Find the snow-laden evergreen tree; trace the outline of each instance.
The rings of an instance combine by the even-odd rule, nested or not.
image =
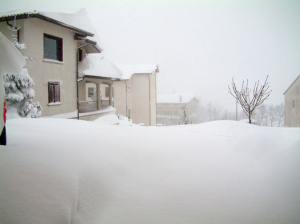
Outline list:
[[[35,92],[32,88],[34,85],[34,81],[29,75],[27,69],[23,68],[19,74],[4,74],[4,82],[6,96],[7,106],[9,107],[13,106],[13,105],[17,107],[17,111],[19,115],[23,117],[27,117],[36,118],[41,116],[42,112],[42,108],[39,102],[34,102],[32,100],[35,96]],[[13,44],[21,53],[25,48],[26,50],[26,46],[23,42],[22,44],[18,43],[16,32],[20,29],[15,27],[15,20],[12,27],[7,26],[13,32],[12,39]],[[28,59],[26,56],[25,59]],[[31,60],[33,58],[29,58]]]

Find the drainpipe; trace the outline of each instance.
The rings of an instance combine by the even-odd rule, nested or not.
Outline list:
[[[151,126],[151,95],[150,86],[151,88],[150,81],[150,75],[152,74],[148,74],[149,80],[149,123],[150,121],[149,126]]]
[[[128,85],[127,80],[125,80],[126,92],[126,117],[128,117]]]
[[[77,47],[76,54],[76,76],[77,92],[77,118],[79,121],[79,90],[78,86],[79,74],[78,70],[79,62],[79,49],[88,45],[90,44],[85,44],[79,47]]]

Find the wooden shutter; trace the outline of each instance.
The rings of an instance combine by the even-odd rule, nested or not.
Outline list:
[[[60,102],[60,88],[59,83],[55,83],[55,102]]]
[[[48,101],[49,103],[53,103],[60,102],[60,84],[58,83],[48,83]]]
[[[48,83],[48,102],[50,103],[54,103],[54,87],[53,83]]]

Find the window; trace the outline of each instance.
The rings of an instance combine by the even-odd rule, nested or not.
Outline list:
[[[109,87],[105,87],[105,97],[109,97]]]
[[[48,102],[51,103],[55,103],[60,102],[60,83],[58,82],[49,82],[48,85],[48,100],[49,98]]]
[[[165,110],[164,113],[164,115],[170,115],[170,113],[171,115],[170,110]]]
[[[44,58],[47,59],[51,59],[61,61],[63,61],[63,43],[62,38],[57,37],[46,34],[44,34]]]
[[[295,102],[296,101],[292,100],[292,106],[293,110],[295,107]]]
[[[88,87],[88,97],[93,97],[94,95],[94,88],[90,87],[89,89]]]
[[[82,49],[79,48],[78,55],[79,53],[78,58],[79,62],[83,61],[82,60],[82,53],[83,55]]]

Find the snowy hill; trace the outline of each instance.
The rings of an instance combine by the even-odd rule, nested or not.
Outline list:
[[[167,224],[220,223],[224,224],[257,223],[300,223],[300,172],[300,128],[274,128],[262,127],[231,121],[216,121],[197,125],[162,127],[120,126],[99,125],[95,122],[44,118],[46,119],[12,119],[7,121],[8,147],[0,146],[0,223],[70,223],[74,224],[89,223]]]

